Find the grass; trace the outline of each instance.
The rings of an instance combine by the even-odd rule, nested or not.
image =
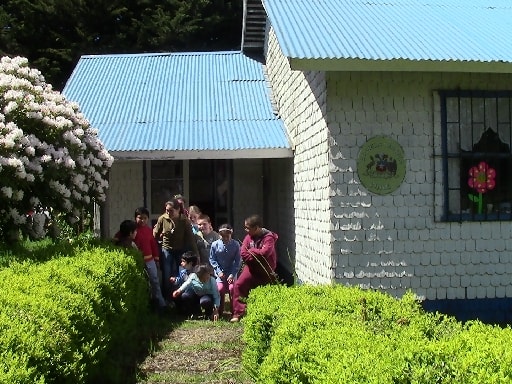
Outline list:
[[[138,366],[137,384],[151,384],[162,383],[185,384],[203,383],[216,384],[252,384],[253,382],[242,369],[241,358],[243,347],[242,337],[243,329],[242,323],[229,323],[226,318],[214,323],[207,320],[201,320],[185,321],[176,319],[170,314],[172,325],[169,330],[154,347],[152,353]],[[169,320],[166,316],[162,321]]]

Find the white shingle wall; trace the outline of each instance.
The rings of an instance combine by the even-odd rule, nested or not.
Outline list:
[[[512,75],[489,74],[328,72],[326,76],[327,92],[321,92],[322,73],[291,71],[277,44],[275,35],[270,31],[267,53],[267,68],[278,108],[295,146],[294,183],[296,246],[296,266],[298,277],[305,282],[322,283],[329,281],[332,262],[335,282],[385,290],[398,297],[409,289],[428,299],[498,298],[512,297],[512,250],[511,227],[509,222],[444,223],[440,221],[443,201],[440,150],[440,108],[435,89],[472,89],[485,90],[508,89],[512,83]],[[389,195],[380,196],[369,192],[360,184],[356,167],[356,160],[362,145],[376,135],[387,135],[398,141],[404,150],[406,162],[406,176],[400,187]],[[326,117],[325,122],[321,117],[322,111]]]
[[[309,72],[291,71],[287,61],[280,52],[274,32],[271,30],[269,35],[266,61],[269,79],[272,85],[272,91],[279,111],[287,126],[292,144],[295,150],[294,167],[295,254],[296,258],[295,268],[298,279],[305,282],[330,283],[334,277],[330,259],[331,247],[329,194],[329,143],[326,123],[323,118],[326,111],[325,78],[323,72]],[[293,221],[290,217],[290,227],[293,227]]]
[[[119,230],[119,226],[122,221],[128,219],[135,219],[133,215],[136,208],[143,205],[143,190],[142,186],[143,180],[142,161],[127,161],[115,160],[110,171],[110,176],[107,206],[109,220],[107,237],[111,237]]]
[[[400,297],[408,288],[428,299],[494,298],[510,296],[511,250],[510,223],[489,222],[463,223],[444,223],[439,221],[443,205],[441,160],[439,156],[441,150],[439,98],[435,94],[435,89],[502,89],[504,84],[511,84],[512,76],[485,74],[389,73],[327,73],[327,117],[333,142],[331,149],[331,190],[333,253],[337,282],[382,289]],[[404,150],[406,161],[406,177],[399,189],[389,195],[379,196],[369,192],[358,182],[356,161],[361,145],[376,135],[386,135],[398,141]]]

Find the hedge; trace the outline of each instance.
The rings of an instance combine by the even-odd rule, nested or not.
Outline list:
[[[244,339],[246,346],[243,355],[243,365],[257,383],[330,383],[421,384],[444,383],[456,384],[473,383],[512,383],[512,330],[474,321],[463,324],[450,317],[437,313],[425,313],[414,295],[409,292],[401,299],[396,299],[385,293],[353,287],[335,286],[305,286],[288,287],[280,286],[266,286],[252,291],[248,301],[248,313],[244,321]]]
[[[98,381],[115,382],[116,370],[108,368],[113,356],[128,351],[142,319],[146,317],[148,310],[148,289],[139,255],[109,246],[84,244],[79,247],[62,247],[63,254],[55,255],[42,262],[35,260],[13,263],[0,271],[0,383],[85,383]]]

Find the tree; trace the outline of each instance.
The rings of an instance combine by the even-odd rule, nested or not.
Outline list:
[[[52,208],[56,213],[62,213],[69,225],[83,217],[84,212],[90,212],[93,202],[100,202],[104,200],[108,186],[107,173],[113,162],[113,158],[104,147],[97,135],[97,130],[93,129],[81,113],[77,104],[68,101],[58,92],[54,91],[37,69],[29,68],[27,58],[17,57],[13,58],[3,57],[0,61],[0,177],[2,181],[0,189],[0,234],[6,239],[11,231],[16,231],[24,225],[27,212],[39,206]]]
[[[240,49],[241,37],[241,0],[82,0],[78,1],[64,0],[4,0],[0,12],[0,55],[27,57],[31,65],[42,71],[48,81],[58,89],[62,89],[80,55],[87,54],[104,54],[154,52],[227,50]]]

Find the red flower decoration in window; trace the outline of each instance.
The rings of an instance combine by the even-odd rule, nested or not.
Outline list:
[[[490,167],[486,162],[482,161],[476,166],[470,168],[469,173],[468,185],[479,193],[485,193],[489,190],[495,189],[496,183],[495,181],[496,173],[495,169]]]

